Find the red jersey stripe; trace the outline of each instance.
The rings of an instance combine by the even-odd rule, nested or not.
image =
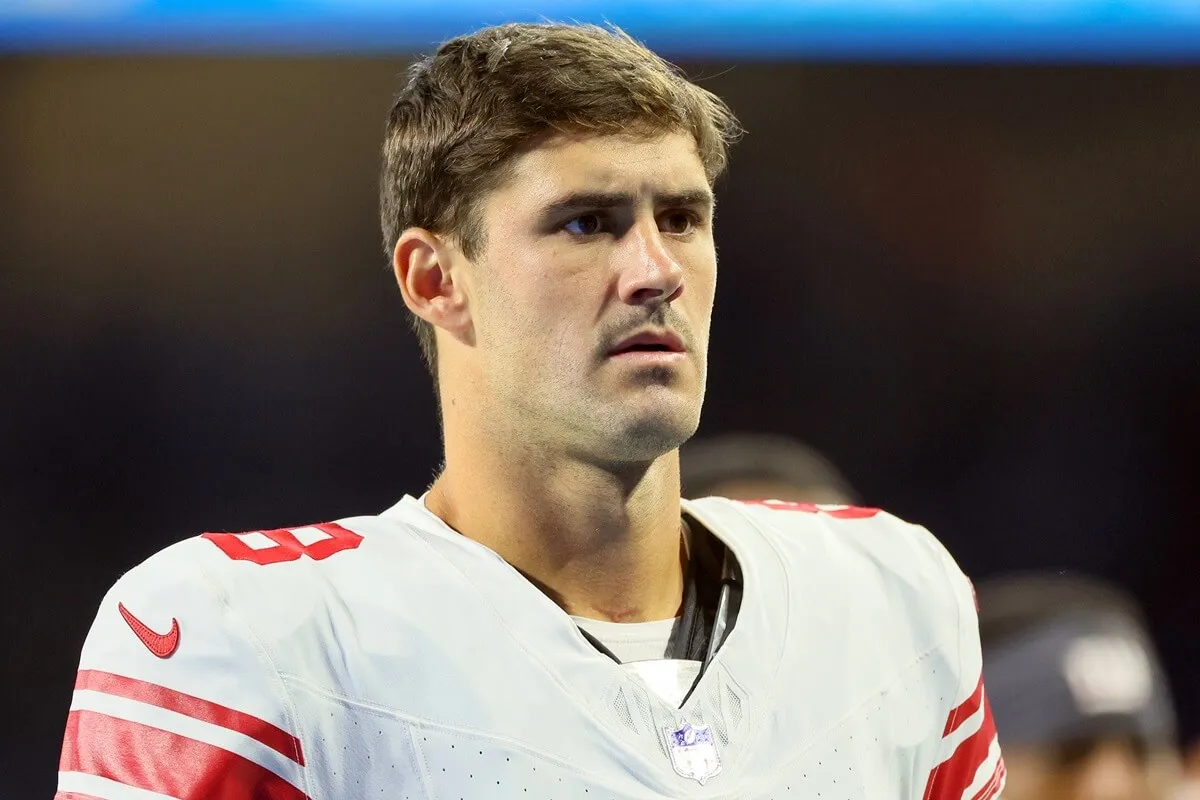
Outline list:
[[[129,786],[188,800],[310,800],[305,794],[271,771],[235,753],[164,730],[91,711],[77,710],[69,713],[60,770],[95,775]]]
[[[1006,775],[1006,768],[1002,757],[998,761],[992,776],[987,784],[978,793],[973,796],[972,800],[993,800],[1003,788]]]
[[[54,796],[53,800],[100,800],[102,799],[91,795],[87,795],[75,792],[57,792]]]
[[[949,714],[942,736],[946,737],[955,731],[963,722],[974,714],[979,708],[983,699],[984,693],[983,678],[981,674],[977,687],[969,697]]]
[[[984,694],[982,700],[984,718],[979,729],[961,742],[952,755],[931,772],[922,800],[959,800],[968,787],[972,784],[976,773],[987,759],[990,747],[996,738],[996,727]]]
[[[225,706],[155,684],[103,671],[81,670],[78,674],[75,688],[96,691],[153,705],[240,733],[256,740],[302,766],[304,761],[300,740],[269,722]]]

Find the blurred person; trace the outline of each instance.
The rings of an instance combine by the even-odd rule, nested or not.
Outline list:
[[[733,797],[990,798],[1003,786],[1004,768],[984,692],[975,612],[968,580],[929,532],[877,510],[681,498],[678,449],[699,426],[716,271],[712,188],[739,127],[726,105],[618,30],[587,26],[506,24],[452,40],[412,67],[387,120],[381,185],[383,241],[437,389],[446,459],[431,488],[378,514],[275,530],[202,534],[160,552],[119,580],[104,599],[83,650],[60,766],[59,797],[296,798],[578,798]]]
[[[1077,576],[1035,574],[996,579],[977,586],[985,671],[997,726],[1005,741],[1005,759],[1009,775],[1004,800],[1165,800],[1176,797],[1179,773],[1172,699],[1157,655],[1135,603],[1127,593],[1104,582]]]
[[[687,442],[680,450],[682,496],[694,499],[710,496],[717,496],[735,500],[771,499],[799,503],[845,505],[859,504],[858,496],[847,479],[830,460],[810,446],[786,436],[762,433],[731,433],[713,437],[698,437]]]
[[[1183,776],[1178,789],[1171,800],[1200,800],[1200,742],[1196,742],[1189,745],[1184,751],[1183,768]]]

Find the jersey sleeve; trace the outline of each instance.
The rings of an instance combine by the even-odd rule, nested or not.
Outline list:
[[[68,716],[59,769],[57,800],[84,798],[111,800],[157,797],[216,800],[301,800],[305,797],[304,754],[281,680],[256,638],[235,613],[227,592],[202,570],[204,542],[196,538],[166,549],[120,579],[104,598],[85,642]]]
[[[956,647],[958,652],[959,682],[953,706],[948,712],[921,800],[989,800],[998,796],[1004,787],[1006,773],[996,729],[983,680],[977,609],[974,590],[970,582],[939,543],[937,549],[951,584],[957,615]]]

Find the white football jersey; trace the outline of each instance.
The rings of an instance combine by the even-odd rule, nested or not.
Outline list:
[[[274,531],[207,534],[170,546],[121,578],[104,599],[84,647],[60,764],[58,798],[251,800],[390,798],[398,800],[646,800],[653,798],[932,800],[993,798],[1003,786],[1004,769],[984,691],[972,587],[930,533],[877,510],[713,498],[683,503],[684,513],[722,540],[737,559],[744,583],[740,611],[731,632],[681,708],[668,704],[632,672],[598,652],[563,611],[492,551],[446,527],[418,498],[407,497],[380,515]]]

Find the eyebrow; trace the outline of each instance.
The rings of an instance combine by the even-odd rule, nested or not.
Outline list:
[[[583,209],[607,209],[635,205],[638,200],[636,194],[623,192],[600,192],[584,191],[569,194],[553,201],[543,208],[543,215],[550,216],[565,212]],[[654,198],[656,206],[678,207],[692,207],[699,206],[711,209],[715,203],[714,194],[707,189],[691,189],[673,193],[656,194]]]

